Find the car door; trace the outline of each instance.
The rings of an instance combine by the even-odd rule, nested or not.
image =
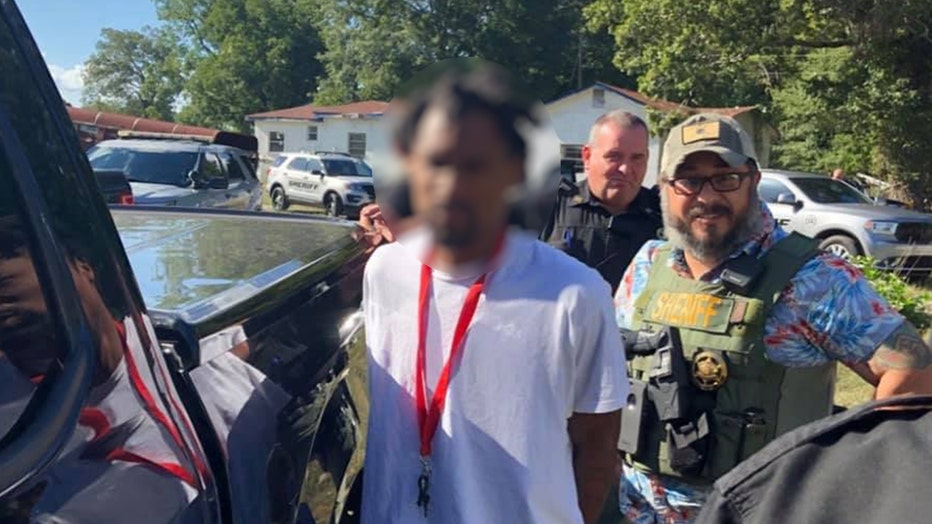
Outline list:
[[[310,197],[309,192],[306,168],[307,159],[299,156],[295,158],[285,165],[286,179],[286,192],[289,199],[304,202],[308,202]]]
[[[762,201],[766,203],[777,223],[779,225],[789,231],[799,230],[802,224],[798,216],[798,204],[793,203],[797,197],[788,185],[777,179],[763,177],[758,185],[758,192]]]
[[[325,169],[323,163],[319,160],[315,158],[309,158],[306,165],[309,188],[309,194],[310,202],[316,205],[321,204],[327,186],[326,181]]]
[[[222,470],[213,471],[191,428],[191,421],[170,375],[109,212],[94,184],[94,178],[59,94],[13,2],[0,2],[0,145],[0,522],[138,522],[213,522],[220,513],[216,480],[225,476]]]
[[[229,180],[222,161],[217,153],[208,151],[203,153],[201,162],[200,171],[205,187],[196,191],[197,198],[196,207],[230,207],[233,199],[229,193]]]
[[[223,207],[245,210],[250,208],[252,192],[252,190],[255,185],[248,179],[241,165],[232,153],[228,152],[221,152],[219,155],[222,161],[228,180],[228,186],[225,192],[227,198]]]
[[[246,208],[250,210],[261,210],[262,190],[262,185],[256,170],[256,164],[248,156],[240,154],[233,155],[238,161],[245,175],[245,181],[244,188],[248,195],[248,202]]]

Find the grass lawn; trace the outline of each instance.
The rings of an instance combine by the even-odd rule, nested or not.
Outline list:
[[[286,212],[290,213],[292,212],[296,213],[313,214],[317,215],[324,214],[324,210],[325,209],[311,206],[297,205],[291,205]],[[263,195],[261,203],[263,211],[274,212],[270,197],[267,192],[263,191]]]

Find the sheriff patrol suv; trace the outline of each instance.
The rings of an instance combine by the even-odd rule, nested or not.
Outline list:
[[[268,172],[266,187],[276,210],[285,210],[294,203],[324,207],[328,216],[357,216],[360,208],[366,204],[374,201],[375,195],[371,167],[363,161],[344,153],[285,153],[278,157]]]

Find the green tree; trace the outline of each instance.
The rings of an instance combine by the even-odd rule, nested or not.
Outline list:
[[[95,51],[86,63],[83,75],[85,90],[82,103],[89,106],[145,117],[172,121],[174,117],[174,104],[182,89],[184,80],[182,62],[182,48],[169,31],[147,27],[140,31],[127,31],[104,28]]]
[[[191,76],[185,87],[185,97],[188,103],[178,118],[182,121],[232,130],[247,131],[248,126],[244,119],[248,114],[308,103],[317,88],[317,80],[323,69],[317,57],[323,48],[312,19],[316,10],[316,0],[156,0],[159,16],[184,36],[193,53],[190,57]]]
[[[627,86],[632,84],[626,75],[611,67],[612,40],[607,33],[590,34],[586,31],[582,14],[583,0],[466,0],[454,2],[399,0],[320,0],[316,23],[327,50],[320,56],[327,72],[314,101],[329,104],[366,99],[390,99],[396,88],[423,67],[446,58],[476,56],[499,63],[518,75],[540,99],[548,100],[579,86],[602,80]]]
[[[932,198],[932,130],[926,123],[932,115],[932,0],[907,0],[892,3],[873,0],[782,0],[778,2],[696,0],[688,3],[675,0],[593,0],[585,11],[591,30],[611,32],[616,42],[614,65],[639,79],[639,88],[646,94],[696,106],[758,105],[771,112],[782,136],[775,149],[774,164],[789,168],[820,170],[839,166],[872,173],[904,185],[917,203]]]

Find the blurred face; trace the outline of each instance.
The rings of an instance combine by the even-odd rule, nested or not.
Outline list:
[[[663,210],[667,236],[676,246],[685,250],[700,260],[707,262],[720,262],[747,241],[754,232],[760,229],[760,217],[756,189],[761,175],[746,165],[736,168],[729,167],[718,155],[708,152],[701,152],[688,156],[669,183],[663,183]]]
[[[582,154],[589,187],[591,194],[611,210],[618,212],[625,210],[631,203],[639,192],[646,173],[648,157],[648,133],[645,128],[638,126],[623,128],[613,123],[609,122],[598,127],[593,142],[583,147]]]
[[[467,247],[497,233],[507,221],[507,190],[522,180],[524,159],[510,151],[490,114],[481,110],[458,118],[451,118],[443,108],[435,107],[427,110],[421,120],[410,152],[404,160],[410,182],[412,208],[415,214],[424,219],[433,232],[437,243],[450,247]]]

